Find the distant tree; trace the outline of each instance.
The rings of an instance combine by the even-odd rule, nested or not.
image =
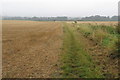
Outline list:
[[[118,21],[118,16],[112,16],[111,19],[111,21]]]
[[[111,21],[111,19],[108,15],[106,18],[106,16],[94,15],[96,16],[85,17],[80,20],[85,21]]]

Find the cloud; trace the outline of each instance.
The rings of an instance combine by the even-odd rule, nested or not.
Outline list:
[[[117,15],[118,10],[117,7],[118,9],[117,3],[118,5],[118,0],[3,0],[2,5],[3,3],[3,15],[12,16],[59,16],[63,15],[72,16],[86,16],[98,14],[103,15],[109,15],[107,16]]]

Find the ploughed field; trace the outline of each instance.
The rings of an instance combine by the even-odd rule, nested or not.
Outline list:
[[[116,78],[119,76],[118,73],[118,62],[119,56],[117,52],[118,48],[117,46],[118,42],[118,37],[120,36],[117,32],[117,22],[79,22],[75,23],[71,22],[58,22],[50,21],[52,22],[31,21],[27,21],[3,20],[3,30],[2,28],[3,36],[2,34],[3,41],[2,48],[3,46],[2,52],[3,50],[2,63],[3,63],[2,68],[2,74],[3,78]]]

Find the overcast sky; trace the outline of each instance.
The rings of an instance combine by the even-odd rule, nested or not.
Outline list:
[[[25,17],[23,16],[29,17],[29,16],[33,17],[31,16],[43,17],[48,16],[46,17],[55,16],[60,16],[77,17],[81,17],[94,15],[98,15],[109,16],[118,15],[118,1],[120,0],[2,0],[2,1],[0,0],[1,4],[0,3],[0,8],[2,4],[2,15],[5,16],[21,16]],[[1,11],[1,7],[0,9]]]

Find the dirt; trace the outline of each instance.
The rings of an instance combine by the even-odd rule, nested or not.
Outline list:
[[[2,43],[3,50],[3,54],[2,58],[3,62],[2,66],[3,72],[2,74],[3,78],[32,78],[30,77],[37,78],[50,78],[54,77],[54,75],[58,73],[59,69],[59,61],[60,49],[62,45],[62,30],[61,23],[57,22],[46,22],[28,21],[12,21],[8,20],[10,21],[3,21],[3,45]]]

